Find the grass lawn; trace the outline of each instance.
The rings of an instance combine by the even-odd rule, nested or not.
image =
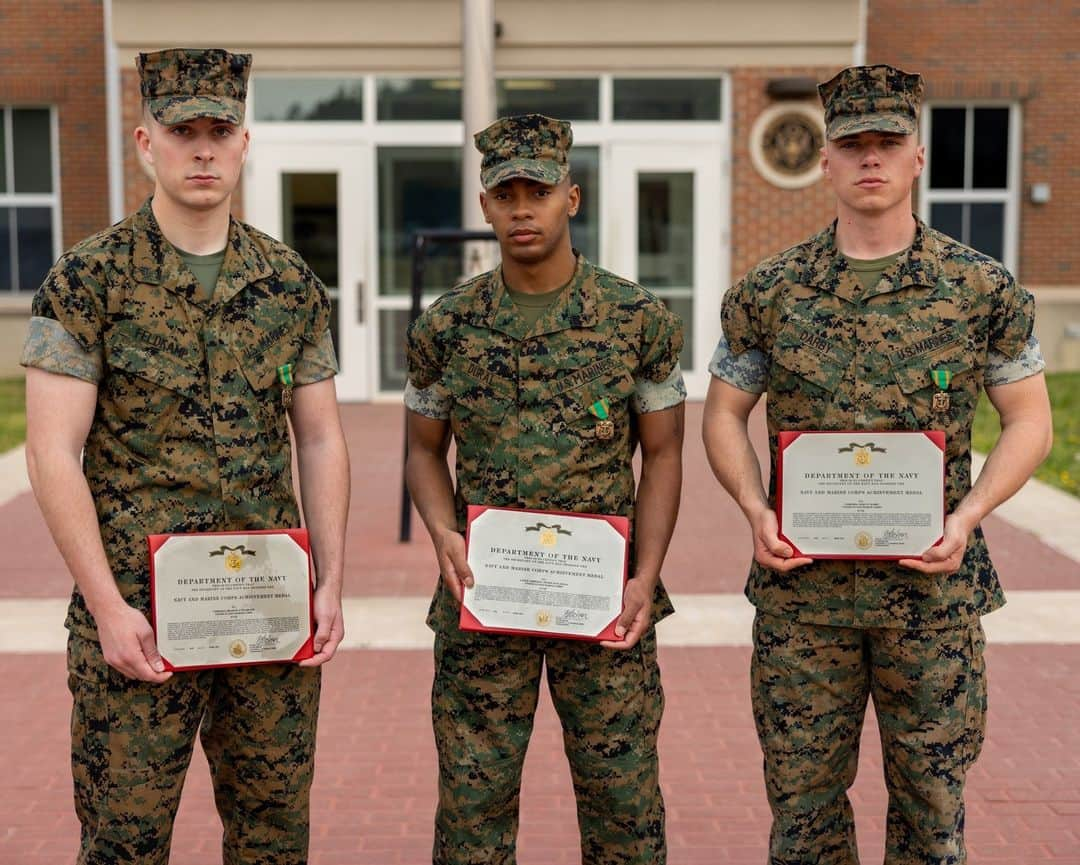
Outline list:
[[[1080,372],[1063,372],[1046,375],[1053,414],[1054,440],[1052,452],[1034,475],[1039,479],[1080,497]],[[983,394],[979,403],[972,435],[973,447],[984,453],[988,452],[996,441],[1000,431],[997,415]]]
[[[23,442],[25,438],[25,405],[24,382],[22,377],[11,379],[0,379],[0,453],[5,452]]]

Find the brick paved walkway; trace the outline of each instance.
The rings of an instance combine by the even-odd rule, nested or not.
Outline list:
[[[429,851],[435,796],[435,755],[426,706],[432,664],[428,652],[356,651],[344,653],[326,671],[313,811],[312,865],[419,865]],[[1075,721],[1080,703],[1080,646],[1011,646],[989,648],[991,718],[987,744],[970,777],[968,835],[973,863],[1080,865],[1080,727]],[[665,649],[660,654],[668,701],[660,744],[662,779],[668,806],[672,865],[763,864],[768,817],[748,699],[748,649]],[[0,657],[0,675],[8,690],[0,716],[0,814],[0,862],[4,865],[59,865],[70,862],[77,835],[66,754],[68,701],[62,655]],[[525,768],[520,855],[522,865],[577,862],[573,801],[557,721],[545,695]],[[174,837],[173,865],[204,865],[214,861],[220,835],[203,758],[197,753],[189,777]],[[881,862],[885,800],[879,748],[873,726],[868,723],[859,778],[853,792],[864,862]]]
[[[313,814],[312,865],[418,865],[429,855],[435,794],[435,759],[427,706],[432,661],[425,651],[346,651],[326,669]],[[993,645],[988,649],[990,712],[988,742],[970,777],[968,835],[972,863],[1080,863],[1080,635],[1068,645]],[[749,705],[747,648],[667,648],[660,652],[668,703],[661,738],[661,773],[668,805],[671,865],[764,863],[768,817]],[[0,865],[59,865],[71,862],[77,838],[67,754],[68,699],[62,655],[0,655]],[[393,406],[345,407],[354,474],[347,595],[419,596],[430,592],[434,574],[428,542],[418,522],[411,545],[396,544],[401,412]],[[745,573],[747,538],[742,519],[707,473],[699,442],[700,406],[691,406],[687,442],[687,479],[682,516],[666,572],[671,589],[682,593],[737,592]],[[520,857],[521,865],[553,865],[578,861],[572,797],[556,717],[543,699],[525,772]],[[70,583],[28,495],[0,507],[0,546],[8,556],[0,572],[0,598],[62,597]],[[992,550],[1009,589],[1080,590],[1080,566],[1002,520],[987,521]],[[205,763],[197,751],[184,795],[173,844],[173,865],[207,865],[219,861],[220,827],[212,808]],[[853,792],[864,862],[881,861],[885,799],[878,742],[871,722],[864,737],[861,773]]]

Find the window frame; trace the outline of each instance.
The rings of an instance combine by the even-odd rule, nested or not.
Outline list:
[[[1021,178],[1022,116],[1019,102],[1005,100],[964,100],[935,100],[924,105],[920,133],[920,143],[926,147],[926,165],[918,182],[919,200],[918,212],[921,219],[929,225],[931,206],[937,203],[969,204],[999,203],[1004,205],[1002,251],[1002,262],[1011,273],[1017,274],[1019,266],[1019,220],[1021,205]],[[1009,112],[1007,171],[1008,185],[998,189],[970,189],[973,168],[974,110],[982,108],[1007,108]],[[930,165],[933,155],[930,151],[933,111],[937,108],[966,108],[964,159],[964,189],[933,189],[930,185]]]
[[[0,135],[4,136],[4,163],[0,168],[4,173],[6,192],[0,192],[0,209],[24,207],[47,207],[51,208],[52,258],[54,262],[62,254],[62,216],[60,182],[60,150],[58,112],[55,105],[30,103],[26,104],[0,103]],[[13,110],[48,110],[51,159],[52,193],[16,193],[15,186]],[[18,284],[18,229],[10,235],[10,246],[6,253],[6,259],[13,287]],[[7,291],[0,291],[0,298],[29,298],[37,291],[38,285],[28,287],[19,285]]]

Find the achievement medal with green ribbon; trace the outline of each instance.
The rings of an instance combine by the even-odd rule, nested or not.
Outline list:
[[[282,386],[282,404],[286,409],[290,408],[292,404],[293,388],[293,364],[289,363],[278,367],[277,370],[279,380]]]
[[[610,405],[605,397],[591,404],[588,411],[598,419],[595,429],[596,437],[603,440],[611,439],[614,435],[614,423],[609,419]]]
[[[932,401],[932,406],[933,410],[940,412],[948,411],[950,406],[950,396],[947,392],[950,386],[952,378],[952,371],[946,368],[931,368],[930,372],[934,384],[939,388],[939,392],[934,395]]]

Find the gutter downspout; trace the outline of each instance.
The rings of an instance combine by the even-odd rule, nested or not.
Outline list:
[[[113,32],[112,0],[103,0],[103,18],[105,67],[107,171],[108,177],[110,222],[119,222],[125,216],[124,195],[124,180],[122,138],[123,134],[122,125],[119,65]]]
[[[496,118],[495,69],[495,29],[494,0],[462,0],[462,102],[463,138],[462,161],[462,227],[466,230],[483,230],[487,228],[479,202],[481,154],[474,147],[473,134],[491,124]],[[492,268],[497,257],[492,244],[484,242],[465,243],[463,260],[464,276],[469,277]]]
[[[857,40],[853,47],[853,65],[858,66],[867,64],[867,42],[869,7],[869,0],[859,0],[858,21],[858,33]]]

